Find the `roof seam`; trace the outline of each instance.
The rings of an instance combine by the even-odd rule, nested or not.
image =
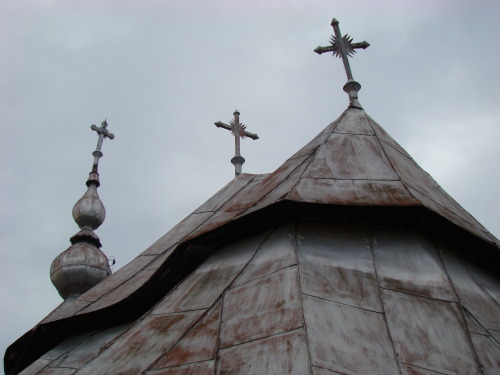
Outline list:
[[[378,135],[375,135],[375,137],[377,140],[386,158],[394,172],[399,178],[399,181],[403,182],[400,174],[397,171],[395,167],[382,144],[382,143]],[[376,134],[374,127],[369,116],[365,113],[364,113],[369,125],[374,132]],[[418,198],[414,196],[405,184],[403,183],[403,186],[407,191],[410,196],[418,200]]]
[[[318,180],[325,180],[344,181],[394,181],[398,182],[397,181],[401,182],[401,179],[370,179],[362,178],[364,179],[348,178],[337,178],[331,177],[333,178],[323,177],[309,177],[305,176],[307,177],[301,177],[301,179]]]
[[[354,308],[361,310],[370,312],[378,314],[384,315],[384,312],[382,311],[378,311],[372,310],[349,304],[336,301],[321,297],[313,295],[308,293],[302,292],[302,294],[312,298],[315,298],[321,300],[346,306]]]
[[[308,366],[310,374],[313,374],[313,363],[310,351],[309,339],[307,326],[305,316],[304,306],[303,299],[303,293],[301,277],[301,266],[299,261],[298,246],[297,240],[299,235],[298,233],[299,229],[298,230],[299,225],[296,221],[294,231],[294,239],[293,243],[294,253],[296,261],[297,267],[297,279],[299,292],[300,308],[302,313],[302,317],[305,336],[306,345],[309,362],[309,366]]]
[[[400,373],[402,374],[402,370],[400,365],[398,361],[398,353],[395,346],[393,335],[391,331],[384,301],[381,290],[380,278],[376,263],[375,251],[377,242],[376,237],[375,229],[373,225],[371,225],[370,228],[369,246],[371,258],[371,262],[375,279],[380,306],[382,310],[382,319],[383,319],[392,350],[393,355]]]

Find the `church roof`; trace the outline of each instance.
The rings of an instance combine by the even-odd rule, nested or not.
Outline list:
[[[76,325],[91,327],[97,319],[108,321],[108,325],[123,323],[129,318],[141,316],[151,305],[138,306],[138,301],[149,300],[156,303],[198,267],[213,251],[243,238],[261,233],[279,222],[285,223],[288,216],[297,212],[306,213],[311,208],[338,207],[341,213],[347,207],[415,210],[417,217],[425,213],[441,224],[445,223],[464,236],[473,237],[496,253],[499,241],[456,202],[372,119],[360,108],[349,107],[338,119],[329,125],[311,141],[291,157],[273,173],[259,175],[241,174],[127,265],[75,300],[65,301],[37,326],[10,347],[11,361],[18,360],[22,352],[32,352],[33,358],[25,357],[24,361],[29,363],[50,348],[50,336],[57,344],[68,327]],[[183,318],[184,329],[193,324],[202,325],[204,330],[217,330],[221,306],[216,304],[203,318],[195,305]],[[284,350],[303,341],[302,332],[295,332],[289,337],[276,339],[276,345]],[[286,271],[280,278],[296,277]],[[118,325],[110,335],[125,327]],[[169,363],[168,355],[162,362]],[[231,337],[233,345],[238,340]],[[189,295],[193,290],[184,290]],[[176,296],[182,300],[180,292]],[[170,313],[178,313],[174,308]],[[260,243],[265,239],[259,236]],[[375,311],[381,310],[372,306]]]

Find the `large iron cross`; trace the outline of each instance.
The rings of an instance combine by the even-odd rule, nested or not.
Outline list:
[[[371,45],[365,41],[357,43],[352,43],[353,38],[348,35],[342,36],[340,30],[339,25],[339,21],[333,18],[331,24],[333,28],[335,35],[331,37],[330,46],[324,47],[318,46],[314,51],[319,54],[327,52],[333,52],[333,56],[341,57],[344,65],[348,80],[353,80],[352,72],[349,64],[348,57],[352,57],[356,53],[355,49],[359,49],[360,48],[365,49]]]
[[[101,124],[100,128],[95,125],[91,125],[91,129],[98,133],[98,140],[97,144],[96,149],[92,154],[94,156],[94,160],[91,174],[92,173],[97,173],[99,159],[104,155],[101,151],[102,145],[104,138],[114,139],[114,135],[107,130],[108,125],[105,119]]]
[[[232,115],[234,115],[234,119],[230,121],[229,125],[219,121],[214,123],[218,127],[231,131],[235,138],[235,156],[231,159],[231,163],[235,166],[235,176],[240,175],[242,170],[242,165],[246,160],[241,156],[240,151],[240,138],[248,137],[254,140],[259,139],[258,134],[251,133],[245,130],[246,126],[240,122],[239,117],[240,113],[237,109]]]

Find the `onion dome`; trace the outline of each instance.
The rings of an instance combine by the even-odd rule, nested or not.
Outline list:
[[[102,281],[112,273],[107,256],[100,250],[101,244],[99,238],[93,231],[103,223],[106,213],[105,208],[98,195],[97,189],[100,185],[98,170],[98,163],[103,154],[100,150],[102,146],[102,142],[105,137],[113,139],[114,135],[106,131],[107,124],[105,120],[100,128],[92,124],[91,129],[97,131],[99,137],[96,151],[93,152],[94,160],[93,166],[86,184],[88,188],[84,195],[77,201],[72,211],[73,218],[81,230],[70,239],[72,245],[53,260],[50,270],[51,280],[63,299],[74,299]]]
[[[81,229],[86,228],[91,228],[94,230],[98,228],[103,222],[105,218],[105,208],[98,195],[97,188],[99,186],[98,173],[91,173],[88,181],[87,182],[88,188],[86,192],[78,201],[73,208],[72,214],[75,221]]]

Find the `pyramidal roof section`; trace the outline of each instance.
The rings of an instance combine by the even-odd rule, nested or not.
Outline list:
[[[216,194],[157,241],[131,262],[74,301],[62,304],[41,323],[46,323],[75,315],[82,315],[107,308],[130,296],[137,291],[157,273],[160,268],[182,245],[229,224],[238,226],[238,221],[252,213],[259,214],[276,203],[285,201],[333,205],[386,207],[424,207],[436,213],[457,226],[498,248],[499,241],[456,202],[373,120],[361,108],[348,108],[337,120],[329,125],[311,141],[272,173],[259,175],[243,174],[233,180]]]

